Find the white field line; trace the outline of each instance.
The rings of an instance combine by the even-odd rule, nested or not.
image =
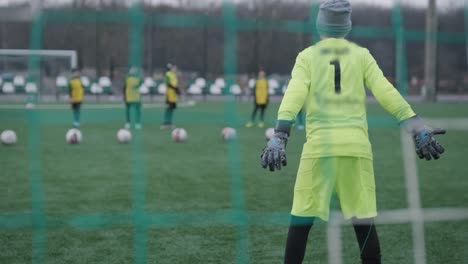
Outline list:
[[[125,104],[114,104],[83,104],[83,109],[125,109]],[[47,110],[59,110],[70,109],[70,104],[58,104],[56,105],[52,104],[48,105],[47,103],[43,105],[36,105],[34,109]],[[26,108],[24,104],[6,104],[4,105],[0,105],[0,109],[15,110],[21,110],[21,109],[25,110]],[[143,103],[141,108],[148,109],[153,109],[164,108],[167,106],[163,103],[159,104],[147,104]],[[195,101],[189,101],[185,102],[178,103],[178,106],[183,108],[188,107],[192,107],[196,105]]]

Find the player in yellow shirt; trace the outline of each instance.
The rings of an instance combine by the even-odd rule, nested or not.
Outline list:
[[[296,179],[289,231],[286,246],[284,263],[302,263],[304,256],[309,232],[316,217],[328,221],[332,193],[337,192],[344,218],[352,220],[360,250],[361,261],[365,264],[380,264],[381,260],[379,240],[373,219],[377,216],[375,187],[371,145],[369,141],[366,113],[366,96],[365,87],[369,88],[377,100],[388,112],[394,116],[407,131],[413,135],[417,154],[420,158],[431,159],[438,159],[445,149],[435,140],[434,135],[446,133],[444,129],[433,129],[424,124],[404,99],[385,77],[374,59],[368,50],[344,39],[351,29],[351,6],[348,0],[326,0],[320,7],[316,26],[322,38],[317,44],[302,51],[298,56],[292,73],[292,77],[278,112],[278,119],[274,136],[268,143],[261,156],[262,166],[273,171],[287,164],[285,148],[292,124],[301,108],[305,105],[306,117],[306,138]]]
[[[176,108],[177,108],[178,96],[180,94],[180,90],[178,85],[177,70],[177,66],[173,64],[169,63],[167,66],[168,70],[165,75],[164,81],[166,86],[166,108],[164,116],[164,121],[160,129],[165,129],[173,127],[173,114]]]
[[[84,93],[84,86],[81,80],[81,74],[79,69],[75,68],[76,69],[72,69],[72,77],[68,82],[69,94],[71,106],[73,113],[73,126],[76,127],[80,127],[80,119],[81,105],[83,101]]]
[[[251,128],[255,125],[255,121],[256,115],[258,110],[260,110],[260,121],[258,124],[259,129],[264,127],[264,114],[267,107],[269,101],[268,84],[265,71],[260,70],[258,74],[258,78],[255,83],[254,92],[254,109],[252,113],[251,119],[246,125],[247,128]]]
[[[141,97],[139,92],[139,88],[142,84],[142,79],[137,68],[132,67],[129,72],[125,80],[124,87],[124,98],[126,106],[126,121],[125,128],[129,129],[131,126],[131,109],[133,108],[135,111],[135,129],[142,129],[141,118]]]

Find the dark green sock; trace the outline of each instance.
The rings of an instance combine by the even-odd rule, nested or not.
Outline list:
[[[136,118],[136,122],[137,124],[141,124],[141,103],[136,103],[135,106]]]
[[[164,124],[170,124],[171,116],[171,112],[170,114],[171,110],[170,109],[166,109],[164,115]]]
[[[254,122],[255,122],[256,115],[257,113],[258,107],[255,107],[252,113],[251,117],[251,121]]]
[[[131,105],[132,104],[128,103],[126,105],[126,111],[125,109],[126,115],[126,122],[129,123],[130,123],[130,111]]]
[[[80,109],[73,109],[73,113],[74,121],[75,122],[79,123],[80,121]]]
[[[168,124],[172,124],[173,119],[173,115],[174,111],[173,109],[169,109],[168,112]]]

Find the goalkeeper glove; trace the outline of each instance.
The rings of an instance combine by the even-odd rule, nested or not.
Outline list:
[[[282,166],[287,166],[286,150],[286,146],[290,131],[292,123],[288,121],[279,121],[275,129],[275,133],[273,137],[269,141],[266,146],[263,150],[261,157],[261,162],[263,169],[268,167],[270,171],[281,170]]]
[[[441,135],[446,133],[446,129],[436,128],[435,129],[424,124],[422,120],[419,116],[415,116],[401,122],[406,131],[412,134],[415,145],[417,155],[421,159],[431,160],[432,158],[436,160],[440,158],[440,155],[444,153],[445,151],[444,147],[438,143],[434,136],[435,135]]]

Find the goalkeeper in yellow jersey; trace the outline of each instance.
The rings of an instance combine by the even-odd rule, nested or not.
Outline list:
[[[126,121],[125,128],[128,129],[131,127],[131,110],[133,107],[135,114],[135,129],[142,129],[141,118],[141,97],[139,92],[139,88],[142,84],[142,79],[137,68],[132,67],[129,72],[125,80],[124,87],[124,98],[126,106]]]
[[[380,244],[373,219],[377,216],[375,185],[371,145],[369,141],[366,113],[366,87],[371,91],[377,100],[414,138],[416,152],[420,158],[431,159],[438,159],[445,149],[435,140],[434,135],[446,133],[444,129],[434,129],[428,126],[415,114],[410,106],[386,78],[368,50],[344,39],[351,29],[351,8],[349,0],[326,0],[320,7],[316,25],[321,37],[321,41],[301,52],[298,56],[292,73],[292,77],[278,112],[278,119],[274,136],[268,143],[261,156],[262,166],[273,171],[287,164],[285,148],[292,124],[301,108],[305,105],[306,117],[306,134],[307,140],[304,145],[295,184],[290,226],[286,246],[284,263],[302,263],[304,257],[308,235],[316,216],[327,222],[329,218],[330,202],[333,192],[337,193],[344,218],[352,220],[360,250],[361,262],[367,264],[381,264]]]
[[[268,86],[268,82],[266,78],[266,74],[264,70],[260,70],[258,74],[258,78],[255,83],[254,92],[254,109],[252,113],[251,119],[246,125],[247,129],[253,127],[255,124],[256,115],[258,110],[260,110],[260,121],[258,124],[259,129],[264,127],[264,114],[267,107],[269,101]]]
[[[169,63],[167,64],[168,71],[166,72],[164,81],[166,86],[166,108],[164,116],[164,121],[160,129],[165,129],[173,127],[173,114],[176,108],[177,108],[178,96],[180,94],[180,90],[178,86],[177,70],[177,66],[173,64]]]
[[[83,101],[84,93],[84,86],[81,80],[81,74],[79,69],[75,68],[76,69],[72,69],[72,77],[68,82],[69,94],[71,106],[73,114],[73,126],[77,128],[80,127],[80,123],[81,105]]]

